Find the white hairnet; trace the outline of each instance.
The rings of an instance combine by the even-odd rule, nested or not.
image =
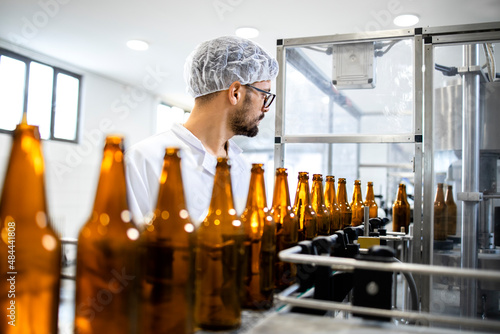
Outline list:
[[[215,92],[228,89],[233,82],[238,81],[245,84],[274,79],[278,73],[278,62],[257,44],[250,40],[234,36],[225,36],[201,43],[190,55],[187,59],[184,70],[188,93],[190,93],[194,98]]]

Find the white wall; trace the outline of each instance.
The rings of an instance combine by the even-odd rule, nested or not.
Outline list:
[[[40,61],[69,70],[82,75],[82,89],[80,117],[80,139],[78,144],[50,141],[44,141],[42,146],[45,163],[46,190],[50,216],[56,227],[64,237],[77,237],[79,230],[90,215],[97,185],[105,135],[112,133],[125,136],[125,143],[127,147],[152,134],[155,128],[156,107],[159,102],[157,98],[141,88],[139,83],[137,87],[128,86],[58,61],[26,50],[21,50],[0,41],[0,46]],[[3,184],[10,151],[11,135],[0,133],[0,190]]]

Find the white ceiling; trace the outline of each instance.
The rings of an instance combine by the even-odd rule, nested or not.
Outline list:
[[[185,93],[185,86],[182,73],[185,58],[198,43],[222,35],[234,34],[235,29],[241,26],[251,26],[260,29],[260,36],[254,39],[275,55],[276,39],[338,34],[365,31],[397,29],[391,21],[399,13],[414,13],[420,16],[419,27],[453,25],[500,21],[500,0],[363,0],[358,1],[320,0],[186,0],[182,1],[158,0],[0,0],[0,39],[55,58],[85,70],[97,73],[124,83],[141,87],[145,77],[156,71],[160,83],[154,87],[154,93],[171,102],[189,106],[193,102]],[[141,52],[129,50],[124,44],[130,39],[141,39],[150,42],[150,50]]]

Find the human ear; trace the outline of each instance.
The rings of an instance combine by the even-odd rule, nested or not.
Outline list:
[[[242,96],[242,84],[238,81],[234,81],[231,85],[228,90],[228,97],[229,101],[232,105],[236,105],[241,100]]]

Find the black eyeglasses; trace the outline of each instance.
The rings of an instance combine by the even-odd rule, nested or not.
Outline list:
[[[268,92],[253,86],[248,84],[244,85],[252,88],[258,91],[266,94],[264,99],[263,106],[265,108],[269,108],[276,96],[275,94]]]

